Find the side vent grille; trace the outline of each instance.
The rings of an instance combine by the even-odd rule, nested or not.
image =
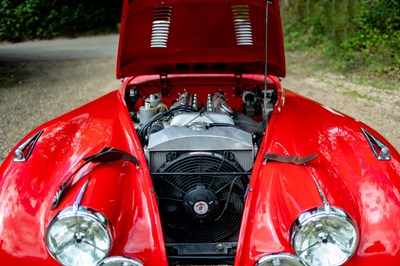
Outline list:
[[[14,162],[25,162],[30,156],[37,142],[41,135],[44,131],[42,130],[38,132],[30,138],[28,139],[15,150],[14,155]]]
[[[390,151],[388,147],[377,138],[365,129],[364,128],[360,128],[368,142],[370,146],[375,157],[379,160],[381,160],[386,161],[391,160]]]
[[[171,21],[172,7],[168,6],[163,6],[161,7],[155,7],[154,10],[154,18],[152,28],[151,47],[154,48],[166,48],[169,34],[170,23]]]
[[[250,16],[249,6],[247,5],[235,5],[230,8],[232,8],[232,12],[234,23],[236,38],[237,45],[253,45],[253,40]]]

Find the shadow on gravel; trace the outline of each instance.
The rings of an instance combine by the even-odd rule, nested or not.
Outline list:
[[[28,74],[25,68],[25,63],[0,62],[0,89],[3,89],[10,88],[22,82],[22,78]]]

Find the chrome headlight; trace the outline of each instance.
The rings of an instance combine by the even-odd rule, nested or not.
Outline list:
[[[47,228],[46,237],[46,246],[51,255],[59,262],[64,265],[70,266],[87,265],[95,265],[108,255],[111,248],[112,240],[108,224],[108,219],[98,212],[92,211],[83,207],[76,209],[70,207],[65,209],[55,216]]]
[[[329,266],[340,265],[347,261],[355,253],[358,242],[358,235],[357,230],[353,222],[346,212],[336,207],[326,206],[302,213],[294,223],[291,229],[291,243],[294,250],[302,261],[309,265],[325,265]]]
[[[112,257],[106,258],[97,265],[99,266],[144,266],[140,261],[123,257],[121,256],[114,256],[116,257]]]
[[[262,257],[256,264],[255,266],[303,266],[303,265],[298,257],[291,254],[284,253],[280,253],[280,254],[267,255]]]

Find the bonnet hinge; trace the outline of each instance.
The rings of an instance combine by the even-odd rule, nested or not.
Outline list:
[[[169,87],[167,75],[166,73],[160,73],[160,88],[162,95],[170,96],[169,93]]]
[[[234,75],[235,83],[234,88],[235,92],[235,96],[237,97],[240,96],[243,90],[242,85],[242,73],[235,73]]]

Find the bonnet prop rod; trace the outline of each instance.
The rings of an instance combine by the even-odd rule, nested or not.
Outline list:
[[[268,19],[269,7],[270,1],[266,0],[266,12],[265,31],[265,36],[264,55],[264,84],[263,103],[263,123],[266,128],[267,124],[268,116],[266,109],[267,111],[267,75],[268,71],[267,67],[268,63]]]

